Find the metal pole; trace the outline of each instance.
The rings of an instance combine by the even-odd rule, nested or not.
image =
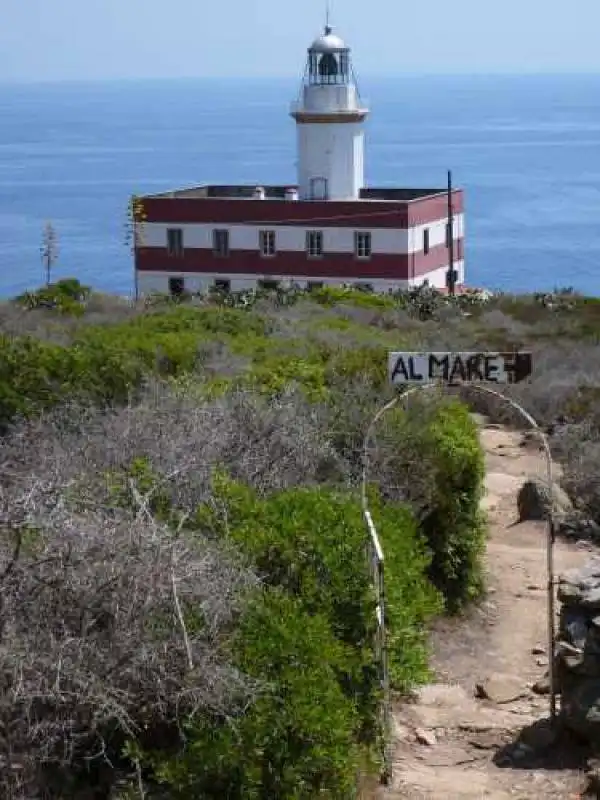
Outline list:
[[[448,240],[447,244],[448,248],[449,263],[448,278],[448,289],[450,295],[455,295],[454,258],[454,237],[453,214],[452,191],[452,173],[448,169],[448,187],[447,192],[448,214]]]

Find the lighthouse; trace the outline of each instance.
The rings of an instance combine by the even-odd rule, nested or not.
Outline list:
[[[369,110],[361,105],[352,67],[351,50],[327,23],[323,32],[309,47],[306,67],[299,100],[292,105],[291,114],[297,124],[297,177],[299,198],[305,200],[358,200],[364,184],[364,124]]]
[[[290,162],[290,182],[275,185],[259,180],[252,184],[202,184],[137,198],[144,215],[135,244],[136,284],[142,294],[157,293],[175,295],[295,286],[303,288],[351,286],[384,294],[427,284],[443,291],[451,285],[459,289],[464,283],[464,192],[460,189],[365,185],[364,130],[369,111],[360,100],[353,69],[350,49],[327,22],[323,31],[309,47],[298,99],[290,110],[296,128],[297,158],[295,184]]]

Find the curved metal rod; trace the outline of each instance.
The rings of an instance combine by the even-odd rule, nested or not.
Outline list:
[[[547,627],[549,664],[550,716],[553,724],[556,718],[555,671],[555,648],[554,547],[555,534],[553,517],[554,511],[552,456],[548,439],[545,433],[531,414],[524,409],[519,403],[496,390],[477,384],[470,384],[469,387],[482,393],[497,397],[507,403],[518,412],[540,436],[546,458],[548,487],[552,497],[551,510],[548,520],[547,539]],[[386,413],[415,392],[439,387],[438,382],[412,386],[406,391],[396,396],[376,413],[368,426],[363,442],[363,465],[361,487],[361,502],[364,515],[369,513],[367,493],[367,482],[369,463],[369,447],[375,426]]]

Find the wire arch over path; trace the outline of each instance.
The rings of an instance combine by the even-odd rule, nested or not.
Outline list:
[[[385,599],[383,575],[384,553],[379,542],[368,504],[367,488],[370,462],[369,451],[375,428],[385,414],[405,401],[408,397],[417,392],[440,388],[440,382],[412,386],[398,394],[376,412],[366,431],[363,444],[361,488],[361,505],[371,540],[371,545],[380,564],[380,588],[378,592],[378,616],[381,640],[381,663],[383,698],[383,716],[385,732],[384,753],[384,770],[382,781],[387,784],[392,776],[391,755],[389,749],[389,741],[391,722],[391,709],[386,637]],[[547,577],[547,622],[548,652],[550,656],[549,675],[549,706],[551,722],[555,724],[556,716],[555,675],[554,668],[555,634],[555,610],[554,543],[555,539],[554,514],[554,502],[552,502],[547,524],[546,561]],[[541,440],[546,460],[548,486],[552,498],[553,485],[552,457],[548,437],[532,415],[517,402],[497,390],[481,384],[469,383],[468,386],[484,395],[496,397],[518,412],[521,416],[538,435]]]

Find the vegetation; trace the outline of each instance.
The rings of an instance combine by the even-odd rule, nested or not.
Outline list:
[[[0,305],[0,502],[2,613],[0,660],[6,686],[0,706],[1,794],[6,798],[83,796],[91,786],[98,797],[354,798],[358,774],[375,767],[381,733],[377,712],[380,695],[375,639],[375,596],[365,550],[367,535],[360,502],[365,432],[376,411],[391,397],[385,359],[389,349],[533,349],[535,373],[530,381],[508,388],[552,433],[552,446],[565,465],[565,485],[600,522],[600,483],[595,466],[600,448],[600,407],[597,374],[600,303],[565,291],[552,296],[446,298],[428,290],[383,297],[353,290],[293,291],[126,302],[98,294],[68,279]],[[463,389],[415,396],[380,419],[368,448],[368,500],[385,552],[388,632],[392,685],[401,694],[428,677],[427,625],[437,614],[458,612],[481,594],[485,523],[479,511],[484,467],[475,425],[462,400],[500,420],[516,421],[502,405]]]
[[[58,257],[58,239],[56,231],[51,222],[47,222],[42,233],[42,242],[40,251],[46,279],[46,286],[50,285],[51,279],[52,269]]]

